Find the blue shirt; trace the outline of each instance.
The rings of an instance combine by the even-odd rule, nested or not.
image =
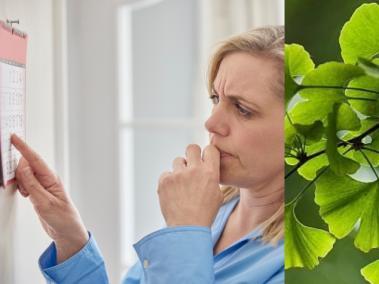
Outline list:
[[[284,260],[283,239],[275,246],[263,243],[261,233],[259,229],[254,230],[216,255],[213,255],[213,248],[220,237],[229,216],[240,199],[235,198],[221,207],[211,228],[196,226],[184,226],[165,228],[148,235],[134,245],[139,261],[129,270],[122,283],[127,284],[142,284],[149,283],[156,284],[165,283],[228,284],[232,283],[267,284],[275,284],[284,283]],[[108,283],[104,262],[99,249],[93,236],[90,236],[88,243],[77,253],[67,260],[57,265],[56,260],[56,250],[53,242],[39,259],[40,268],[48,283],[62,283],[99,284]]]

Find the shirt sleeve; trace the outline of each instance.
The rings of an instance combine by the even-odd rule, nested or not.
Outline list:
[[[143,269],[140,262],[138,260],[128,271],[127,273],[123,279],[122,284],[140,284],[144,283],[143,274]]]
[[[265,283],[267,284],[283,284],[285,283],[285,279],[284,281],[285,274],[284,267],[280,270],[274,275],[273,276],[270,280]]]
[[[143,239],[134,245],[143,270],[144,283],[152,283],[156,284],[165,283],[187,283],[210,284],[214,283],[215,279],[213,265],[213,246],[210,229],[206,227],[194,226],[181,226],[162,229],[144,237]]]
[[[85,284],[107,284],[109,283],[105,267],[103,258],[95,240],[90,234],[89,242],[78,252],[70,258],[59,264],[56,263],[56,248],[53,242],[42,255],[39,260],[39,265],[44,277],[49,284],[57,283],[62,284],[76,283]]]

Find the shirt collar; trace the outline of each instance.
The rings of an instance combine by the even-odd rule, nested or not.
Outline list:
[[[227,221],[230,215],[235,207],[238,203],[241,197],[237,196],[236,197],[232,199],[223,205],[220,209],[216,217],[211,229],[212,231],[212,236],[213,246],[214,246],[220,237],[223,231]],[[236,242],[234,244],[250,240],[257,240],[261,238],[262,236],[262,232],[260,228],[256,228]]]

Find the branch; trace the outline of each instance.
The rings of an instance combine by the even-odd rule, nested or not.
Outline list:
[[[359,142],[365,137],[369,134],[373,132],[378,129],[379,129],[379,124],[377,124],[358,136],[347,141],[342,141],[337,144],[337,147],[345,146],[347,144],[351,143],[355,143]],[[325,153],[326,151],[326,149],[325,149],[308,156],[307,156],[298,163],[290,172],[286,174],[285,179],[287,179],[289,177],[299,168],[308,161],[316,157]]]

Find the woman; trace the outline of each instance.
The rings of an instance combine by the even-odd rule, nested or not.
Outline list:
[[[284,116],[284,82],[283,73],[284,51],[284,31],[282,27],[268,27],[253,30],[230,39],[221,44],[211,61],[209,75],[209,93],[214,106],[210,117],[205,124],[210,136],[210,144],[202,151],[198,145],[189,145],[186,150],[186,156],[174,159],[172,171],[162,174],[158,188],[161,210],[168,227],[145,237],[134,246],[140,260],[130,270],[122,283],[284,283],[283,228],[283,214],[284,166],[283,162],[284,144],[283,122]],[[29,196],[45,230],[54,241],[40,258],[40,267],[46,279],[55,283],[108,283],[103,261],[93,236],[88,233],[78,213],[59,180],[39,157],[22,141],[13,134],[12,143],[23,154],[15,174],[22,196]],[[219,184],[225,185],[220,191]]]

